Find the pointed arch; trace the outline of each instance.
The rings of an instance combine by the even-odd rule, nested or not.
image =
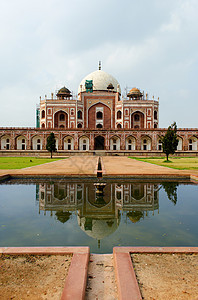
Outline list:
[[[143,150],[148,151],[152,149],[152,140],[150,136],[146,135],[145,135],[141,137],[141,150]]]
[[[189,137],[188,142],[188,150],[191,151],[197,151],[197,147],[198,149],[197,144],[198,140],[196,136],[192,135],[194,136]]]
[[[32,150],[42,150],[43,141],[42,137],[38,135],[34,135],[31,139],[31,146]]]
[[[82,120],[82,111],[80,110],[78,110],[77,114],[77,118],[81,120]]]
[[[182,151],[183,149],[183,138],[181,136],[177,136],[178,141],[177,150],[178,151]]]
[[[157,149],[158,151],[162,151],[163,149],[162,141],[162,137],[158,136],[157,137]]]
[[[116,135],[115,135],[111,137],[110,140],[110,150],[120,150],[120,137]]]
[[[73,136],[69,135],[68,135],[64,137],[63,140],[63,149],[66,150],[74,150],[74,140]]]
[[[122,117],[122,113],[119,109],[117,112],[117,119],[121,119]]]
[[[93,129],[97,128],[97,125],[100,124],[102,125],[102,128],[106,129],[110,129],[111,127],[111,110],[108,105],[106,105],[103,103],[99,102],[91,106],[88,110],[88,127],[89,129]]]
[[[85,150],[83,151],[89,150],[89,137],[85,135],[84,135],[80,137],[79,140],[79,150]]]
[[[16,149],[19,150],[26,150],[27,144],[27,140],[25,136],[24,135],[20,135],[16,137],[15,140]]]
[[[105,140],[104,136],[100,135],[97,135],[94,139],[94,149],[97,150],[104,150],[105,148]]]
[[[60,128],[65,129],[63,128],[68,128],[68,113],[64,112],[66,111],[61,110],[57,111],[54,115],[54,128]]]
[[[11,136],[7,134],[3,135],[0,137],[0,149],[3,150],[10,150],[11,146]]]
[[[126,138],[125,142],[125,146],[126,150],[136,150],[136,138],[131,135],[130,135]]]
[[[144,113],[140,111],[136,111],[132,113],[131,116],[131,128],[137,129],[141,129],[144,128]]]

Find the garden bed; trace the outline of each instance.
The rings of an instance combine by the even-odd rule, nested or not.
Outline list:
[[[198,291],[198,254],[178,254],[180,253],[164,254],[157,253],[149,254],[148,253],[142,254],[135,254],[131,254],[131,255],[134,268],[143,300],[144,299],[151,300],[155,300],[184,299],[197,299]]]
[[[60,299],[62,294],[63,289],[65,284],[65,280],[68,272],[72,257],[72,255],[27,255],[0,255],[0,299],[29,299],[33,300],[46,299]]]

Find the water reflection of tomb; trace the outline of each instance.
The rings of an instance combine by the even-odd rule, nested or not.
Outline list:
[[[125,212],[128,219],[134,223],[138,222],[146,216],[149,210],[153,212],[159,208],[159,185],[144,183],[126,183],[122,184],[114,183],[108,183],[103,186],[103,191],[99,192],[99,187],[97,183],[90,182],[84,183],[73,183],[62,182],[53,184],[45,183],[39,184],[39,207],[40,211],[51,211],[51,215],[55,212],[56,219],[64,223],[69,220],[72,211],[77,212],[77,218],[80,228],[90,236],[96,239],[100,240],[106,236],[110,235],[115,232],[119,225],[121,217],[121,212]]]

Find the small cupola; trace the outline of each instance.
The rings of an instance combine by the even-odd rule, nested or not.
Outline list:
[[[60,89],[56,95],[58,99],[70,99],[70,97],[72,97],[70,90],[65,87],[64,87]]]
[[[108,90],[111,91],[115,88],[114,87],[112,83],[110,83],[107,87]]]
[[[139,89],[137,88],[132,88],[127,95],[127,97],[131,98],[129,99],[135,100],[142,99],[143,95]]]

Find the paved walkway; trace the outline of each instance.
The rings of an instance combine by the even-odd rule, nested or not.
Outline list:
[[[88,300],[98,299],[109,300],[116,300],[118,299],[117,288],[115,278],[115,273],[113,259],[113,255],[111,254],[91,254],[90,257],[88,269],[88,278],[85,299]]]
[[[98,158],[94,156],[95,157],[89,156],[73,156],[66,159],[54,161],[53,162],[40,165],[26,168],[18,170],[0,170],[0,175],[8,174],[25,175],[50,175],[81,176],[83,175],[88,176],[92,176],[96,175],[97,166]]]
[[[183,173],[179,170],[177,170],[165,167],[159,166],[141,161],[140,161],[126,157],[108,157],[108,156],[102,158],[106,173],[106,175],[125,175],[123,176],[130,175],[177,175]]]
[[[99,157],[97,156],[71,156],[71,157],[53,162],[31,167],[26,168],[18,170],[0,170],[0,175],[4,175],[8,174],[13,175],[28,175],[32,176],[37,175],[54,175],[75,176],[96,176],[97,172],[98,161]],[[154,176],[184,176],[192,174],[193,175],[198,176],[198,171],[187,171],[177,170],[166,167],[159,166],[141,161],[134,160],[127,157],[113,156],[107,156],[101,158],[103,173],[104,176],[119,176],[121,177],[137,175],[139,176],[143,175]]]

